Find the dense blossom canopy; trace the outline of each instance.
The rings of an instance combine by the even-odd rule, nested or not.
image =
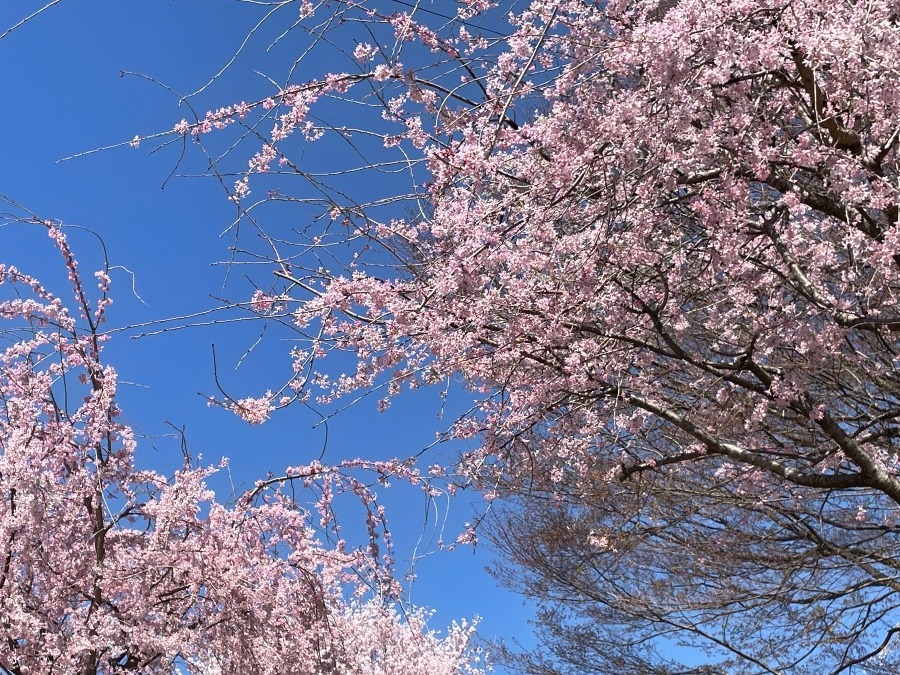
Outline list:
[[[900,329],[900,187],[898,183],[900,6],[889,0],[723,0],[625,1],[537,0],[499,19],[489,3],[465,2],[448,24],[434,10],[382,13],[378,4],[332,7],[334,26],[368,25],[370,38],[352,50],[360,70],[287,86],[264,102],[224,109],[175,130],[197,136],[260,112],[275,124],[232,194],[250,219],[265,201],[324,202],[331,224],[285,255],[282,233],[270,230],[271,258],[286,285],[265,296],[314,337],[310,350],[295,350],[295,376],[278,395],[253,401],[267,411],[318,390],[326,398],[390,380],[382,407],[401,389],[458,377],[484,397],[450,431],[455,437],[481,439],[457,468],[493,493],[545,495],[563,529],[535,543],[533,561],[553,562],[554,546],[566,547],[567,595],[535,581],[529,591],[582,603],[608,663],[654,664],[638,647],[656,635],[684,636],[710,652],[710,667],[730,672],[837,672],[859,662],[892,663],[897,617],[900,386],[896,335]],[[355,201],[350,189],[328,191],[295,154],[296,142],[366,135],[310,116],[322,97],[371,105],[384,113],[369,129],[385,146],[383,167],[402,154],[417,185],[409,198],[411,218],[382,217],[385,200]],[[253,203],[254,185],[276,170],[304,177],[317,193],[288,195],[292,182]],[[339,378],[313,371],[328,346],[356,352],[360,366]],[[363,243],[341,273],[329,245],[343,237]],[[384,273],[385,250],[403,262],[401,272]]]

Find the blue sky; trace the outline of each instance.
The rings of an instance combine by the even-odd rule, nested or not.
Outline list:
[[[5,161],[0,166],[0,192],[45,217],[88,228],[103,239],[113,267],[113,303],[109,328],[117,329],[218,307],[215,297],[248,298],[255,286],[238,273],[226,279],[229,236],[221,236],[235,217],[235,209],[214,179],[168,176],[178,162],[178,148],[119,147],[61,162],[63,158],[169,129],[187,113],[176,95],[147,79],[122,72],[151,76],[183,95],[197,90],[227,63],[260,15],[260,5],[224,0],[64,0],[0,41],[0,80],[4,102],[0,109],[0,132]],[[247,485],[259,476],[317,458],[326,440],[314,414],[299,408],[286,411],[262,427],[249,427],[224,410],[208,407],[200,393],[213,394],[212,344],[216,347],[221,382],[235,398],[260,394],[289,369],[288,347],[282,339],[265,339],[241,361],[261,333],[261,323],[241,321],[176,330],[132,340],[139,333],[159,330],[161,325],[119,332],[106,353],[124,381],[119,398],[126,418],[142,436],[137,461],[163,469],[180,463],[179,444],[167,422],[185,429],[192,452],[212,464],[224,455],[231,458],[230,476],[223,476],[219,490]],[[528,643],[527,611],[518,597],[499,589],[482,568],[491,562],[488,551],[482,547],[429,556],[418,564],[412,600],[436,609],[435,628],[457,618],[481,615],[483,636],[515,637]],[[441,401],[436,391],[400,397],[387,414],[375,413],[375,397],[363,401],[330,420],[325,458],[407,456],[429,444],[443,423],[435,417]],[[272,92],[272,87],[254,68],[280,81],[303,40],[291,36],[266,53],[266,27],[222,78],[192,100],[200,112]],[[9,224],[0,230],[0,259],[47,279],[62,295],[65,279],[49,241],[37,228]],[[419,532],[429,539],[436,516],[418,493],[399,490],[383,495],[401,550],[414,546]],[[85,270],[97,268],[101,249],[93,235],[75,228],[68,233]],[[0,3],[0,33],[45,3],[27,0]],[[470,499],[464,496],[451,506],[447,538],[471,515]],[[298,79],[347,68],[347,63],[311,63],[323,70]],[[177,172],[190,173],[197,168],[190,157]],[[449,407],[466,405],[461,391]]]

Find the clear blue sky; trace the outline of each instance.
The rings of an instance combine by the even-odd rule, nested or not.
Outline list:
[[[121,327],[204,310],[220,304],[210,297],[222,293],[225,268],[214,264],[227,258],[229,240],[219,236],[236,214],[218,185],[209,179],[175,178],[160,188],[177,160],[177,150],[150,154],[151,146],[118,148],[60,163],[61,158],[167,129],[187,115],[174,95],[147,80],[119,74],[126,70],[152,76],[183,94],[198,89],[229,60],[261,12],[259,6],[227,0],[65,0],[0,41],[0,83],[2,87],[0,191],[43,216],[88,228],[103,237],[112,264],[130,269],[140,301],[131,292],[132,278],[123,270],[115,270],[110,327]],[[126,419],[143,435],[137,461],[159,468],[176,467],[182,457],[167,421],[185,427],[192,452],[212,464],[224,455],[232,459],[230,480],[239,488],[291,464],[304,463],[318,456],[324,440],[322,428],[313,429],[316,417],[299,409],[284,412],[262,427],[251,428],[225,411],[208,407],[198,392],[214,394],[211,345],[216,344],[222,382],[236,398],[256,394],[277,383],[289,365],[285,343],[265,340],[235,372],[234,365],[259,334],[259,322],[180,330],[135,340],[122,333],[111,343],[106,356],[124,380],[120,398]],[[483,636],[515,637],[529,643],[528,613],[520,598],[498,589],[482,568],[491,562],[487,550],[482,547],[430,556],[418,565],[412,600],[437,609],[436,629],[453,619],[481,615]],[[388,414],[376,415],[374,399],[366,400],[330,421],[326,458],[406,456],[429,444],[442,423],[434,417],[440,401],[434,392],[401,397]],[[201,112],[271,91],[271,86],[252,72],[255,67],[280,78],[287,66],[284,56],[301,47],[288,40],[268,55],[260,38],[215,85],[194,101]],[[20,225],[0,229],[0,260],[55,281],[55,289],[64,289],[57,257],[43,233]],[[417,493],[397,491],[383,495],[402,550],[412,546],[425,521],[425,503]],[[8,0],[0,5],[0,33],[42,5],[44,1]],[[100,246],[87,232],[68,233],[86,271],[97,267]],[[471,513],[465,496],[452,506],[447,539]],[[237,275],[223,292],[230,297],[248,297],[254,287]]]

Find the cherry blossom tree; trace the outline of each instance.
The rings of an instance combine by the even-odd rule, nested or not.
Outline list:
[[[102,362],[110,279],[106,271],[97,272],[94,292],[84,283],[60,225],[31,218],[35,226],[44,227],[63,256],[78,312],[70,313],[61,299],[23,271],[0,264],[0,318],[4,323],[0,373],[0,672],[8,674],[67,673],[232,673],[388,675],[484,673],[469,645],[473,626],[455,625],[442,637],[427,627],[428,615],[420,610],[398,611],[384,518],[370,490],[352,476],[352,465],[328,468],[320,464],[288,468],[284,475],[259,482],[231,506],[218,502],[206,482],[218,468],[186,465],[172,477],[134,466],[135,438],[116,405],[116,371]],[[359,549],[341,538],[334,520],[334,500],[342,493],[359,499],[367,513],[368,542]]]
[[[257,148],[229,194],[266,249],[237,243],[235,260],[270,261],[275,275],[250,302],[262,318],[291,324],[309,337],[309,347],[293,351],[294,368],[276,393],[226,404],[253,422],[296,400],[330,400],[363,389],[383,390],[381,408],[402,390],[452,380],[479,394],[479,402],[451,426],[448,437],[476,440],[454,468],[469,484],[520,503],[493,536],[520,567],[506,578],[548,604],[542,619],[565,672],[833,672],[897,670],[900,469],[897,456],[900,200],[898,180],[900,9],[893,1],[746,0],[540,0],[515,6],[465,1],[454,10],[417,4],[408,11],[375,1],[349,4],[275,3],[301,9],[296,31],[309,31],[310,48],[272,96],[180,122],[172,134],[203,143],[230,126]],[[298,81],[310,53],[344,45],[351,70]],[[266,225],[267,208],[319,209],[312,227],[287,233]],[[329,350],[353,352],[359,366],[336,377],[319,364]],[[333,158],[328,144],[344,144],[362,158],[357,165],[318,165]],[[683,667],[665,649],[675,644],[696,648]],[[556,672],[552,653],[531,663],[534,672]],[[381,177],[361,182],[365,168]]]

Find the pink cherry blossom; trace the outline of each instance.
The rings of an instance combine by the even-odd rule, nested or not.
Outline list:
[[[387,407],[395,371],[425,387],[448,381],[466,388],[476,402],[450,428],[446,436],[472,443],[451,469],[476,486],[523,502],[572,527],[547,535],[547,553],[527,560],[551,580],[572,579],[569,587],[545,587],[595,608],[570,635],[601,624],[608,672],[670,669],[633,645],[688,639],[710,654],[710,671],[836,672],[868,661],[896,671],[896,541],[900,482],[897,369],[900,293],[898,19],[896,2],[696,0],[535,0],[497,17],[488,3],[466,3],[458,10],[465,23],[388,9],[373,1],[336,10],[342,24],[364,23],[359,39],[389,33],[395,45],[355,74],[319,75],[301,99],[281,93],[270,102],[282,131],[270,141],[303,172],[322,176],[288,145],[325,93],[334,95],[319,113],[340,118],[340,102],[375,115],[357,124],[385,145],[320,200],[321,211],[341,218],[341,234],[330,227],[305,235],[271,224],[271,242],[298,237],[290,275],[269,255],[296,307],[293,318],[317,363],[302,385],[323,403],[382,387],[374,406]],[[408,166],[412,182],[371,200],[361,174]],[[357,357],[344,373],[320,363],[329,350]],[[587,558],[577,579],[539,565]],[[246,190],[266,166],[266,139],[244,184]],[[623,624],[634,631],[634,642],[621,641]],[[553,558],[554,543],[573,553]]]
[[[218,501],[208,482],[218,468],[187,465],[170,477],[134,466],[135,435],[121,419],[116,400],[116,372],[101,361],[104,338],[97,330],[106,310],[110,279],[104,271],[97,274],[102,299],[95,303],[83,285],[62,228],[47,222],[48,231],[64,259],[79,310],[78,320],[37,280],[12,267],[0,265],[0,289],[12,288],[11,300],[0,301],[0,316],[7,334],[0,358],[0,668],[7,673],[247,673],[316,675],[324,672],[457,675],[485,673],[471,644],[473,624],[457,624],[441,635],[428,626],[428,614],[413,607],[403,615],[392,601],[400,590],[391,573],[390,544],[383,513],[374,505],[374,495],[344,469],[331,469],[319,463],[293,468],[276,480],[261,482],[228,506]],[[335,496],[348,493],[367,506],[365,545],[355,548],[339,538],[333,521]],[[252,422],[263,421],[272,396],[235,402],[235,410]],[[402,465],[386,465],[381,469],[402,472]]]

